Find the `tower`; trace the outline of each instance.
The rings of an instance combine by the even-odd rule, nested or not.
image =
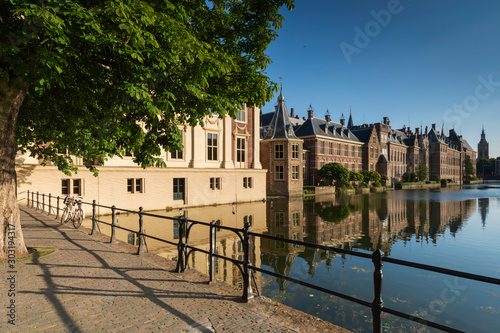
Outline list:
[[[489,159],[489,143],[485,140],[484,124],[483,127],[481,135],[481,139],[479,143],[478,144],[478,148],[477,150],[478,154],[478,160],[481,159]]]

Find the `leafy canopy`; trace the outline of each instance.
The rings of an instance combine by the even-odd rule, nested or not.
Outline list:
[[[28,89],[28,94],[20,109],[16,132],[17,140],[22,152],[27,151],[47,162],[52,160],[64,172],[75,171],[67,152],[88,161],[103,163],[108,156],[123,156],[127,150],[134,152],[135,162],[143,166],[161,166],[165,163],[159,157],[162,148],[169,150],[182,148],[181,136],[176,124],[185,123],[195,125],[212,112],[235,117],[242,103],[259,106],[270,100],[277,87],[266,75],[265,71],[271,60],[264,52],[275,37],[284,17],[278,11],[285,4],[289,10],[293,8],[293,0],[222,0],[218,1],[192,0],[106,0],[76,0],[35,2],[26,0],[11,0],[0,2],[0,83],[10,85],[21,80]]]
[[[349,177],[350,173],[349,173],[348,169],[347,169],[339,163],[335,162],[336,163],[330,163],[326,164],[319,170],[318,171],[318,176],[329,180],[330,181],[335,180],[343,182],[345,182],[349,181]]]

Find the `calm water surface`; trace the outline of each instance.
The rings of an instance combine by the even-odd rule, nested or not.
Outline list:
[[[436,190],[397,191],[384,193],[296,200],[270,199],[265,203],[258,203],[188,209],[186,213],[191,219],[219,223],[223,225],[241,228],[245,220],[252,223],[252,231],[302,241],[345,248],[367,253],[380,249],[390,257],[500,278],[500,185],[488,184],[468,187],[453,187]],[[384,263],[383,298],[385,306],[415,315],[468,332],[500,332],[500,287],[425,271]],[[280,242],[257,238],[254,242],[252,262],[260,267],[369,301],[373,298],[373,265],[370,260],[357,258]],[[356,332],[371,332],[371,313],[369,309],[265,274],[256,276],[260,291],[263,295]],[[217,236],[217,253],[242,259],[242,244],[232,233],[221,230]],[[172,222],[153,218],[145,218],[145,231],[159,237],[176,241],[176,233]],[[435,331],[390,315],[384,315],[384,326],[386,332],[430,332]],[[216,267],[218,278],[236,284],[242,283],[239,271],[230,263],[219,259]],[[148,240],[148,250],[176,260],[176,247]],[[193,230],[189,243],[208,248],[206,241],[208,230],[200,227]],[[189,260],[189,265],[207,274],[207,257],[196,252]],[[118,218],[121,226],[137,229],[137,217],[122,215]],[[118,238],[131,243],[135,241],[134,233],[117,232]],[[178,215],[178,211],[162,213],[171,216]]]

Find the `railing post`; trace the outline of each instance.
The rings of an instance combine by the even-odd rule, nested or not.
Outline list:
[[[249,268],[251,264],[250,259],[250,242],[249,231],[250,224],[249,222],[245,222],[243,231],[244,241],[243,247],[244,251],[243,274],[244,283],[243,298],[243,302],[247,302],[254,297],[251,285],[251,272]]]
[[[184,226],[186,218],[183,216],[178,216],[178,231],[179,237],[178,248],[178,252],[177,265],[175,271],[177,273],[184,272],[185,268],[184,257],[184,251],[185,247],[184,240]]]
[[[30,208],[30,192],[28,189],[27,194],[27,207]]]
[[[214,255],[215,254],[216,244],[216,232],[215,223],[213,220],[210,224],[210,240],[209,261],[209,283],[211,283],[215,281],[215,261],[216,259]]]
[[[93,234],[97,233],[96,226],[96,200],[94,199],[92,203],[92,228],[91,235],[95,235]]]
[[[39,208],[39,193],[37,190],[37,193],[36,198],[37,196],[36,205],[36,210],[40,209]]]
[[[374,265],[374,271],[373,275],[374,283],[374,298],[372,304],[373,328],[373,333],[378,333],[382,332],[382,326],[381,315],[382,309],[384,304],[382,298],[382,284],[383,276],[382,267],[383,263],[382,258],[384,257],[384,253],[380,249],[372,252],[372,261]]]
[[[111,232],[110,243],[114,243],[116,240],[115,232],[116,218],[116,208],[114,204],[111,208],[112,210],[112,219]]]
[[[50,216],[51,212],[51,207],[52,209],[51,204],[51,200],[52,196],[51,198],[51,193],[49,193],[48,209],[48,216]]]
[[[41,213],[44,213],[45,211],[45,193],[43,193],[42,196],[42,206]]]
[[[142,205],[139,209],[139,229],[138,236],[139,244],[137,254],[138,255],[144,252],[143,245],[144,247],[143,224],[143,209]]]
[[[60,198],[61,197],[57,196],[56,212],[56,216],[55,219],[59,219],[59,212]]]
[[[34,206],[34,192],[31,193],[32,196],[31,205],[32,210]]]

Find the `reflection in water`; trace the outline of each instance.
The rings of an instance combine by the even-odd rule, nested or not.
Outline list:
[[[266,202],[216,206],[186,209],[184,213],[192,220],[204,221],[241,229],[246,221],[251,222],[251,231],[288,239],[348,249],[371,252],[379,248],[388,256],[397,250],[396,258],[442,266],[442,257],[455,255],[456,249],[452,247],[458,235],[474,247],[480,241],[462,235],[463,229],[478,207],[483,229],[493,202],[500,207],[498,186],[485,191],[475,188],[459,191],[448,188],[437,191],[401,191],[360,195],[316,198],[312,201],[297,199],[270,199]],[[255,237],[252,241],[251,260],[253,264],[286,276],[292,277],[354,295],[368,301],[373,297],[371,262],[361,262],[348,256],[289,243]],[[316,296],[313,292],[281,279],[256,273],[257,283],[263,294],[352,330],[369,330],[371,317],[367,309],[362,310],[330,296]],[[420,307],[426,307],[441,290],[433,290],[428,280],[445,279],[426,272],[405,272],[388,264],[384,268],[384,293],[388,303],[399,310],[412,313]],[[217,233],[216,250],[218,254],[242,260],[243,252],[241,241],[234,233],[220,229]],[[144,229],[146,233],[175,242],[179,239],[176,225],[171,221],[148,217],[144,217]],[[217,258],[216,278],[242,286],[241,272],[232,263]],[[177,260],[177,247],[149,239],[147,245],[150,251],[171,259]],[[196,225],[191,231],[189,244],[208,250],[208,227]],[[195,251],[187,261],[190,266],[208,275],[208,260],[205,254]],[[460,261],[446,261],[447,268],[469,271],[474,262],[474,257],[467,262],[463,255]],[[122,227],[137,230],[137,216],[121,214],[119,222]],[[134,233],[117,230],[117,238],[132,243],[136,242]],[[457,318],[464,311],[453,307],[460,305],[458,301],[446,308],[455,316],[449,323],[460,322]],[[497,303],[492,308],[500,313],[499,297],[488,296]],[[416,285],[425,285],[428,290],[415,290],[415,294],[409,294]],[[166,216],[176,216],[178,211],[161,213]],[[434,252],[426,252],[425,248],[438,249]],[[486,272],[476,272],[487,275],[492,273],[485,268]],[[335,307],[336,311],[328,311],[329,307]],[[496,288],[492,295],[500,294]],[[109,228],[101,230],[109,234]],[[109,216],[101,218],[111,221]],[[491,203],[489,196],[495,197]]]

